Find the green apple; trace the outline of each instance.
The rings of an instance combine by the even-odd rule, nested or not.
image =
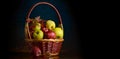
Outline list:
[[[33,29],[33,30],[37,31],[35,30],[40,30],[41,28],[41,24],[39,23],[35,23],[34,27],[35,26]]]
[[[47,20],[46,23],[46,27],[50,30],[51,30],[55,29],[56,25],[54,21],[50,20]]]
[[[35,32],[34,30],[33,37],[34,39],[38,39],[39,40],[43,39],[44,34],[42,30],[36,30]]]
[[[62,29],[60,27],[56,27],[53,31],[55,32],[56,36],[56,38],[63,38],[64,34]]]

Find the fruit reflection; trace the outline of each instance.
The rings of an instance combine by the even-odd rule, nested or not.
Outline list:
[[[60,59],[60,57],[58,56],[38,56],[40,57],[33,56],[33,59]]]

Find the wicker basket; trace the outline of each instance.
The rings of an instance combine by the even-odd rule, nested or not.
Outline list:
[[[26,18],[25,31],[25,41],[30,48],[31,50],[33,46],[38,46],[39,47],[41,51],[41,55],[47,55],[52,56],[59,55],[62,45],[62,44],[64,40],[65,39],[50,39],[36,40],[31,38],[31,35],[29,29],[29,19],[32,19],[30,18],[29,18],[32,11],[36,6],[44,4],[48,5],[53,8],[56,12],[58,16],[59,20],[59,24],[62,29],[63,29],[62,20],[60,15],[58,11],[55,7],[56,6],[54,6],[51,4],[47,2],[39,2],[35,4],[34,4],[29,11]]]

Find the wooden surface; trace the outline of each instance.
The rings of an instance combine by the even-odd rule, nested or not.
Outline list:
[[[33,55],[25,53],[14,53],[16,54],[9,55],[8,59],[84,59],[76,55],[73,55],[75,54],[68,56],[70,55],[64,55],[54,56],[50,57],[46,56],[34,57]]]
[[[75,53],[68,52],[64,50],[61,50],[61,51],[60,55],[51,57],[45,56],[35,57],[31,54],[27,48],[17,48],[13,49],[10,49],[10,52],[8,56],[8,59],[83,59],[81,56]]]

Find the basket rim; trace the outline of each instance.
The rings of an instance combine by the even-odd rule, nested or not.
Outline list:
[[[30,42],[51,42],[49,41],[54,42],[61,42],[65,40],[63,39],[39,39],[41,40],[35,39],[25,39],[25,41]]]

